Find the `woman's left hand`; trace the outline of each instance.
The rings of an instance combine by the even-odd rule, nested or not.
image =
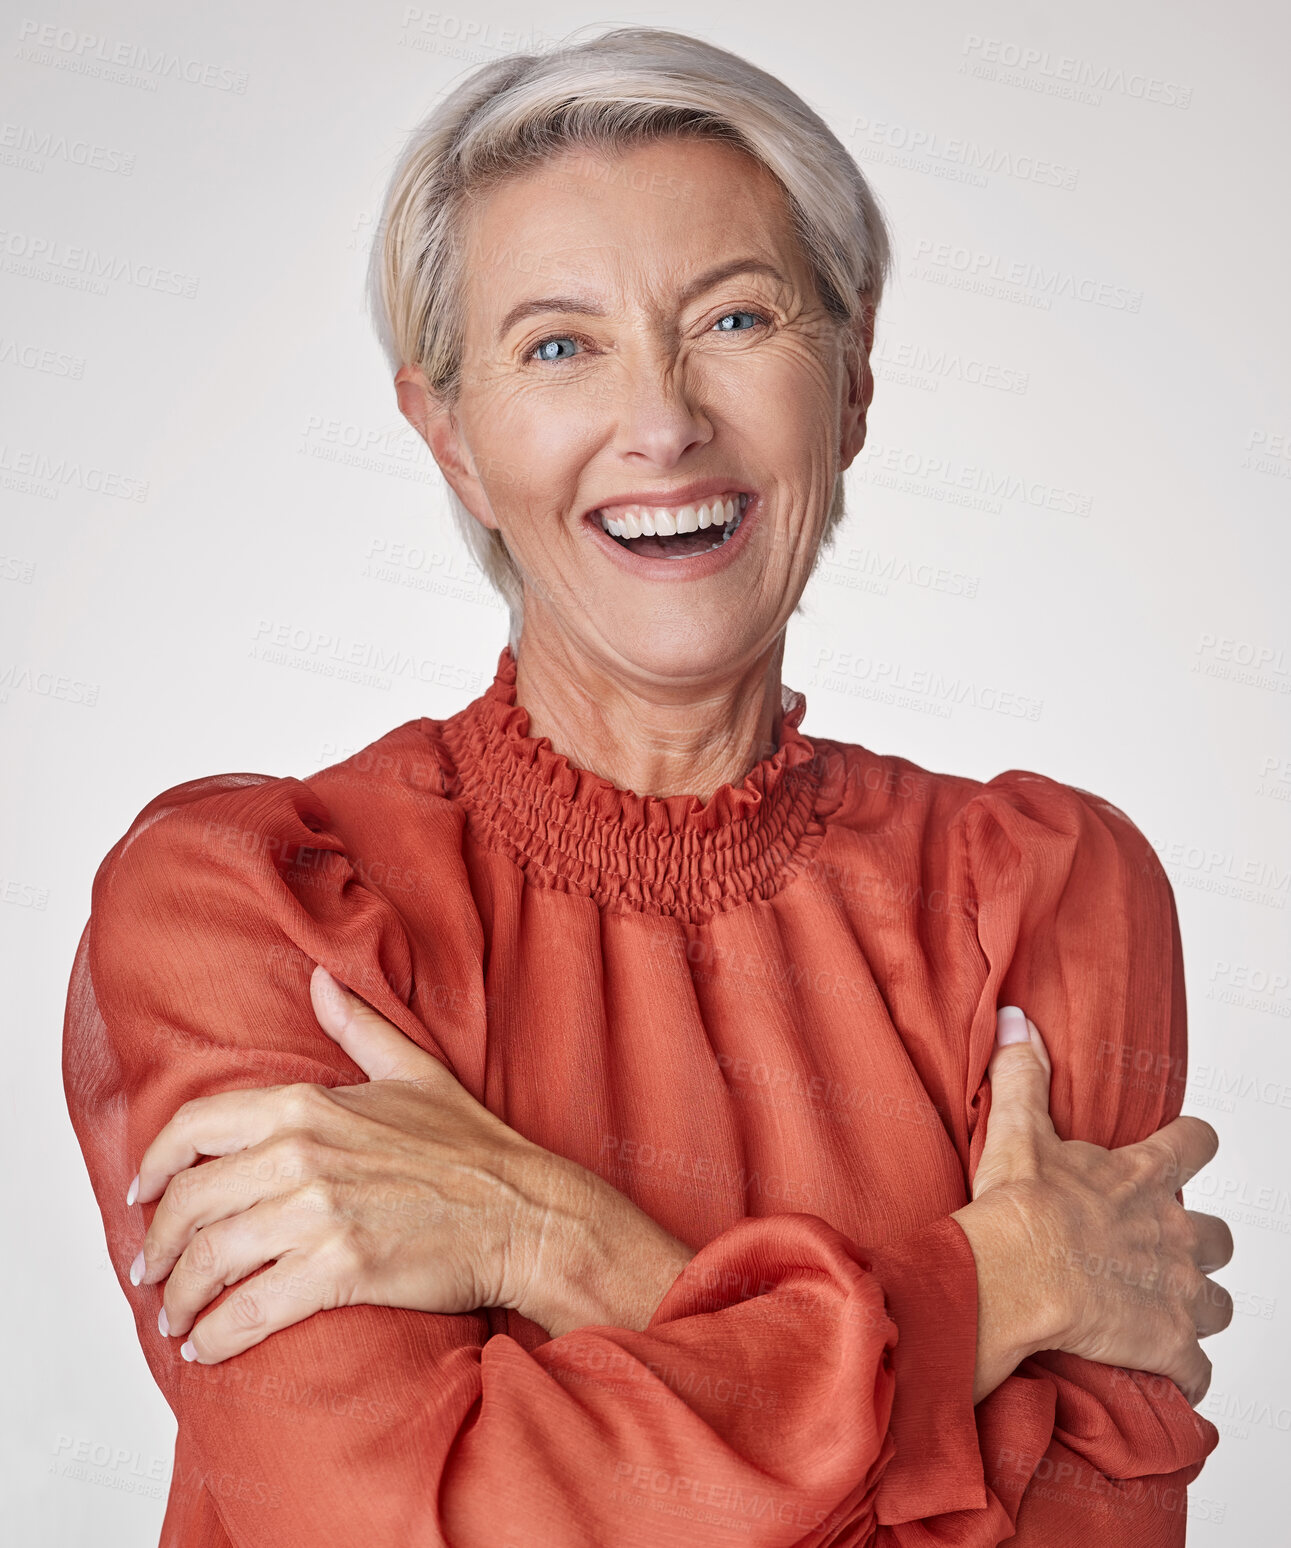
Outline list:
[[[214,1364],[323,1309],[364,1303],[451,1314],[504,1305],[555,1323],[552,1288],[584,1274],[588,1215],[614,1190],[589,1171],[524,1139],[470,1096],[448,1069],[318,967],[311,981],[311,1000],[321,1026],[369,1076],[368,1082],[347,1088],[304,1083],[213,1094],[184,1103],[148,1147],[136,1181],[139,1202],[161,1198],[130,1276],[135,1283],[167,1282],[158,1327],[171,1336],[190,1335],[180,1351],[188,1358]],[[662,1259],[660,1294],[691,1254]],[[199,1323],[194,1320],[222,1290],[253,1274]],[[629,1201],[614,1193],[626,1210],[640,1214]],[[673,1241],[641,1215],[659,1237]]]

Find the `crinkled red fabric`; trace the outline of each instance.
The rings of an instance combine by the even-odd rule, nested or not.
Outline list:
[[[779,749],[757,764],[739,786],[725,784],[705,803],[695,796],[641,797],[592,772],[576,768],[544,738],[528,736],[528,712],[515,704],[515,660],[504,650],[493,685],[474,704],[444,727],[444,741],[452,756],[460,797],[496,845],[546,887],[580,893],[605,908],[630,908],[696,922],[777,892],[816,850],[825,830],[820,811],[822,774],[812,742],[797,729],[806,710],[803,695],[786,693]]]
[[[802,697],[787,702],[778,748],[707,802],[625,793],[530,736],[506,650],[491,688],[452,719],[413,721],[309,780],[236,774],[191,781],[153,799],[100,866],[69,990],[63,1049],[67,1100],[144,1354],[180,1425],[162,1548],[430,1548],[697,1548],[701,1545],[1174,1545],[1184,1543],[1188,1486],[1218,1438],[1172,1385],[1056,1354],[1037,1355],[973,1409],[977,1282],[970,1248],[951,1213],[967,1201],[990,1098],[984,1079],[998,1003],[1021,1003],[1045,1032],[1055,1067],[1052,1108],[1060,1133],[1111,1145],[1139,1140],[1179,1112],[1187,1053],[1182,968],[1173,896],[1152,848],[1124,814],[1091,794],[1015,769],[982,784],[802,733]],[[319,1313],[219,1366],[188,1365],[157,1332],[160,1287],[130,1287],[126,1273],[156,1205],[126,1208],[126,1187],[146,1146],[183,1101],[206,1092],[303,1080],[352,1085],[363,1075],[314,1022],[306,985],[317,961],[362,995],[520,1133],[599,1172],[698,1253],[642,1331],[587,1327],[554,1339],[511,1311],[442,1316],[364,1306]]]

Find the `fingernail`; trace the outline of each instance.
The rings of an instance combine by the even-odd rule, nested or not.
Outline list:
[[[132,1206],[136,1199],[138,1192],[139,1176],[136,1174],[130,1184],[126,1198],[127,1207]]]
[[[1031,1040],[1026,1015],[1018,1006],[1004,1006],[997,1010],[997,1042],[1001,1047]]]
[[[164,1305],[160,1309],[158,1315],[158,1328],[160,1333],[164,1336],[169,1336],[170,1331],[167,1317]]]
[[[320,985],[324,996],[330,1003],[333,1013],[339,1018],[347,1021],[351,1013],[351,997],[349,992],[322,964],[318,964],[317,971],[320,977]]]
[[[137,1286],[141,1281],[144,1272],[145,1258],[145,1253],[141,1250],[132,1263],[129,1272],[131,1283]]]
[[[190,1362],[196,1359],[196,1352],[193,1344],[190,1339],[180,1346],[180,1353],[185,1360]]]

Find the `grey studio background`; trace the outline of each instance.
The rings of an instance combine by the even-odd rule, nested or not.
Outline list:
[[[1279,1537],[1291,1416],[1288,1174],[1291,769],[1287,498],[1291,491],[1284,76],[1291,26],[1283,6],[1107,1],[1043,9],[1019,3],[694,3],[641,8],[453,0],[454,12],[379,0],[203,6],[25,0],[0,12],[0,610],[6,1064],[5,1488],[14,1543],[128,1548],[157,1541],[175,1425],[144,1364],[62,1098],[60,1044],[65,987],[97,864],[152,795],[186,778],[235,769],[304,776],[416,715],[449,715],[489,683],[505,636],[505,616],[451,532],[439,473],[403,420],[362,306],[362,270],[382,188],[408,129],[467,66],[592,23],[647,22],[699,32],[784,76],[859,155],[893,223],[898,263],[880,319],[870,445],[849,475],[849,520],[790,631],[785,680],[808,695],[806,729],[984,779],[1011,767],[1039,770],[1112,800],[1148,834],[1174,882],[1187,956],[1191,1033],[1187,1107],[1220,1130],[1222,1151],[1187,1193],[1233,1224],[1233,1327],[1208,1346],[1216,1376],[1202,1408],[1223,1436],[1189,1499],[1190,1544],[1265,1544]]]

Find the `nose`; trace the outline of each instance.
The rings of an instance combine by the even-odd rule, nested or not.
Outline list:
[[[620,456],[662,468],[672,467],[711,439],[714,431],[700,400],[698,382],[687,374],[685,366],[675,355],[662,349],[628,355],[618,384],[620,393],[615,405],[618,421],[615,445]]]

